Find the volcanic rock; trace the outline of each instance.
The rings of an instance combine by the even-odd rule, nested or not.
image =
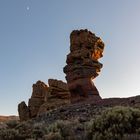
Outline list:
[[[49,86],[48,93],[48,100],[51,98],[68,99],[70,98],[70,95],[68,87],[66,83],[60,80],[53,79],[49,79],[48,82]]]
[[[36,117],[38,112],[41,105],[45,103],[46,100],[47,102],[47,97],[48,87],[45,83],[41,81],[37,81],[34,85],[33,83],[32,89],[33,87],[33,91],[31,97],[28,102],[28,106],[26,105],[24,101],[19,104],[18,106],[18,110],[20,121],[25,121],[31,119],[29,118],[33,118]]]
[[[22,102],[18,105],[18,109],[20,121],[25,121],[31,118],[35,118],[38,114],[44,113],[49,110],[54,109],[61,106],[68,104],[69,104],[70,100],[70,93],[68,89],[68,87],[66,83],[60,80],[52,79],[48,79],[49,87],[43,82],[41,81],[37,81],[32,87],[33,89],[31,97],[28,102],[28,106],[24,103],[26,102]]]
[[[36,116],[38,112],[40,107],[47,99],[48,86],[43,82],[41,81],[37,81],[36,84],[33,84],[33,90],[31,98],[29,100],[28,105],[30,112],[30,117],[33,118],[31,117],[36,117]]]
[[[71,102],[76,102],[80,100],[82,100],[89,97],[90,96],[97,99],[101,99],[101,98],[97,89],[93,83],[92,80],[98,76],[98,72],[99,72],[103,65],[97,60],[103,56],[102,54],[104,49],[104,44],[100,38],[86,29],[84,30],[75,30],[71,33],[70,38],[70,52],[67,56],[67,60],[66,61],[67,65],[63,68],[65,75],[66,73],[66,78],[68,85],[69,90],[71,94]]]
[[[47,96],[47,102],[46,102],[42,105],[41,106],[39,110],[38,115],[48,111],[49,110],[55,109],[61,106],[63,106],[70,103],[70,93],[68,89],[68,87],[66,83],[60,80],[53,79],[49,79],[48,82],[49,86]]]
[[[30,112],[28,107],[24,101],[22,102],[18,105],[18,109],[20,121],[26,121],[30,119]]]

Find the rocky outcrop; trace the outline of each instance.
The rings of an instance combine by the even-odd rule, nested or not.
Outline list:
[[[30,119],[30,112],[28,107],[24,101],[22,102],[18,105],[18,107],[19,117],[20,121],[26,121]]]
[[[28,106],[30,111],[30,115],[31,119],[32,117],[36,117],[37,114],[41,105],[44,104],[44,103],[47,99],[48,86],[43,82],[41,81],[37,81],[36,84],[33,84],[33,90],[31,98],[29,99]]]
[[[46,102],[47,98],[48,87],[45,83],[41,81],[37,81],[34,85],[33,83],[32,89],[33,89],[32,95],[28,102],[28,107],[24,101],[19,104],[18,106],[18,110],[20,121],[25,121],[30,119],[31,118],[32,118],[36,117],[39,110],[40,106]]]
[[[54,109],[61,106],[68,104],[70,100],[70,95],[67,84],[60,80],[53,79],[49,79],[48,81],[49,87],[43,82],[41,81],[37,81],[34,85],[33,83],[32,89],[33,89],[31,97],[28,102],[28,106],[24,103],[26,102],[22,102],[18,105],[18,109],[20,121],[25,121],[31,118],[33,118],[37,116],[37,115],[45,112],[49,110]]]
[[[70,95],[67,84],[64,82],[60,80],[53,79],[49,79],[48,82],[49,86],[48,93],[48,100],[53,98],[60,99],[69,99],[70,97]]]
[[[70,38],[70,52],[67,56],[67,60],[66,61],[67,65],[64,68],[64,73],[66,73],[66,78],[68,85],[69,90],[71,94],[71,102],[76,102],[80,100],[82,100],[90,96],[94,97],[92,98],[95,99],[100,99],[99,93],[97,89],[93,83],[92,80],[97,77],[99,72],[102,67],[102,64],[98,62],[99,61],[97,60],[103,56],[102,54],[104,49],[104,44],[101,39],[94,34],[87,30],[75,30],[71,33]]]
[[[102,64],[98,62],[98,59],[102,57],[104,55],[102,55],[104,48],[104,44],[101,39],[94,34],[87,30],[75,30],[71,33],[70,38],[70,52],[67,56],[67,60],[66,61],[67,65],[64,68],[64,72],[66,75],[67,84],[60,80],[53,79],[49,79],[48,81],[49,87],[43,82],[42,81],[38,81],[34,84],[33,85],[33,90],[32,95],[28,102],[28,107],[24,102],[20,103],[18,107],[19,115],[21,121],[26,120],[28,120],[28,118],[33,118],[40,114],[41,114],[49,110],[59,108],[57,107],[63,106],[70,103],[70,98],[72,103],[73,102],[77,102],[83,100],[84,100],[90,96],[90,100],[96,100],[94,101],[101,99],[101,98],[97,89],[92,81],[92,80],[98,76],[98,73],[102,67]]]
[[[47,97],[47,102],[44,103],[40,108],[38,114],[39,115],[43,113],[48,111],[49,110],[55,109],[61,106],[63,106],[70,103],[70,93],[68,89],[68,87],[66,83],[60,80],[53,79],[49,79],[48,82],[49,85]]]

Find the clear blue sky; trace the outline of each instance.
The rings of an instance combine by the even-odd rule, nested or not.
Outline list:
[[[66,56],[69,52],[69,34],[74,29],[86,28],[96,33],[96,35],[102,38],[106,46],[104,56],[100,61],[104,64],[104,66],[99,76],[95,79],[95,83],[103,98],[114,97],[123,97],[132,96],[140,94],[140,0],[0,0],[0,115],[8,115],[17,114],[17,104],[23,100],[27,102],[32,92],[32,84],[39,80],[46,82],[50,78],[60,79],[65,81],[65,75],[63,72],[63,68],[65,65]]]

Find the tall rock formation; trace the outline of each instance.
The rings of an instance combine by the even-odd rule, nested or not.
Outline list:
[[[28,107],[24,101],[22,101],[19,105],[18,103],[18,107],[19,117],[20,121],[26,121],[30,119],[30,112]]]
[[[70,38],[70,52],[67,56],[67,60],[66,61],[67,65],[64,68],[64,73],[66,74],[66,78],[68,85],[69,90],[71,94],[71,102],[76,102],[80,100],[84,100],[84,99],[89,97],[89,96],[94,98],[92,99],[101,99],[99,95],[99,93],[92,80],[97,77],[99,72],[102,67],[102,64],[98,62],[98,59],[102,57],[104,55],[102,55],[104,48],[104,44],[100,38],[96,36],[92,33],[86,29],[84,30],[75,30],[71,33]]]
[[[98,59],[102,57],[104,55],[102,55],[104,48],[104,44],[100,38],[86,29],[87,30],[75,30],[71,33],[70,38],[70,52],[67,56],[67,60],[66,61],[67,65],[64,68],[64,73],[66,73],[66,76],[67,84],[61,80],[51,79],[48,80],[49,87],[43,82],[42,81],[38,81],[34,84],[33,85],[33,90],[32,95],[28,102],[28,106],[24,103],[26,102],[22,102],[18,105],[18,109],[20,120],[23,121],[30,119],[28,118],[33,118],[40,114],[41,114],[49,110],[58,108],[59,107],[70,103],[71,98],[71,102],[75,102],[87,99],[90,95],[90,99],[96,100],[101,99],[101,98],[97,89],[92,81],[93,79],[97,77],[99,72],[102,67],[102,64],[98,62]]]
[[[33,89],[33,90],[31,98],[29,100],[28,105],[30,112],[30,116],[31,118],[36,117],[37,114],[41,105],[44,104],[44,103],[47,99],[48,86],[43,82],[41,81],[37,81],[35,85],[34,83],[32,87]]]
[[[45,83],[41,81],[37,81],[34,85],[33,83],[32,89],[33,89],[31,98],[30,98],[28,102],[28,106],[26,105],[24,101],[22,101],[22,102],[18,104],[18,110],[20,121],[25,121],[31,119],[29,118],[33,118],[36,117],[39,110],[42,104],[43,104],[47,101],[47,97],[48,87]]]

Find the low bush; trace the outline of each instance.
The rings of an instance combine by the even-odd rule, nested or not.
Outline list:
[[[19,123],[19,121],[15,120],[10,120],[7,122],[6,123],[9,128],[15,128]]]
[[[89,132],[89,136],[88,137],[92,138],[94,140],[109,140],[107,139],[114,140],[119,140],[123,138],[125,134],[140,134],[140,111],[139,109],[135,109],[130,107],[123,107],[119,106],[121,107],[114,107],[109,109],[102,113],[102,115],[96,118],[92,123],[91,128]]]
[[[119,106],[121,107],[115,107],[107,109],[98,116],[93,116],[93,119],[89,121],[80,122],[79,119],[75,120],[57,120],[55,123],[49,124],[38,122],[33,121],[23,122],[19,124],[15,122],[13,122],[7,123],[5,127],[1,127],[4,129],[0,129],[0,140],[53,140],[123,140],[140,140],[140,109],[136,108],[127,107],[123,107]]]
[[[15,140],[13,139],[17,136],[18,132],[14,129],[8,129],[4,130],[1,130],[0,133],[0,139],[3,140]]]

